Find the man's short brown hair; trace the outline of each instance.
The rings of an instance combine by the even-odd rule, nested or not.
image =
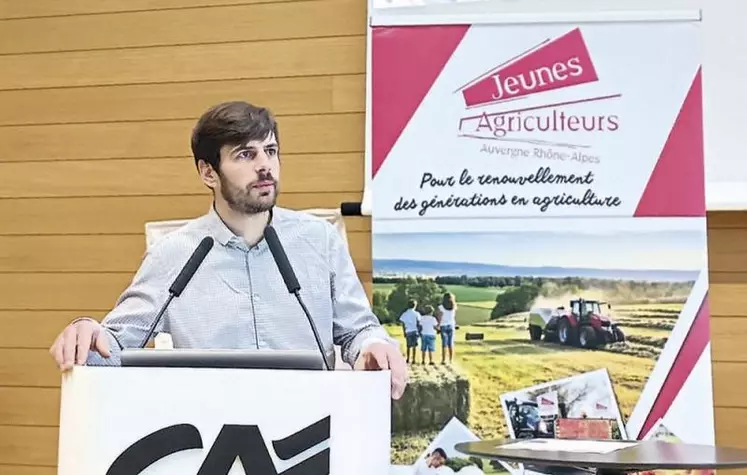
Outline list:
[[[201,159],[208,163],[219,173],[220,151],[223,146],[227,145],[234,146],[256,140],[264,140],[273,133],[279,144],[278,128],[275,118],[269,109],[253,105],[243,101],[232,101],[218,104],[207,110],[199,119],[192,133],[191,146],[196,166]]]

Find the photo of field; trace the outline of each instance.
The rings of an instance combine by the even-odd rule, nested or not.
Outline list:
[[[374,236],[374,311],[405,352],[404,332],[397,320],[409,299],[436,307],[445,293],[452,293],[457,301],[454,363],[441,365],[441,341],[437,340],[434,365],[411,364],[411,382],[405,397],[393,404],[392,463],[411,464],[438,433],[440,427],[455,414],[479,439],[510,438],[500,399],[502,394],[605,368],[610,378],[622,420],[627,421],[704,265],[705,245],[704,230],[634,233],[513,232],[471,233],[397,233]],[[571,315],[577,318],[577,327],[563,329],[563,322]],[[545,315],[541,331],[529,328],[540,314]],[[503,472],[503,467],[487,467],[486,473]],[[584,347],[582,334],[595,340]]]
[[[682,443],[682,440],[666,426],[663,420],[659,420],[649,432],[649,433],[644,436],[644,440],[655,440],[664,441],[670,443]],[[703,470],[656,470],[640,472],[640,475],[713,475],[716,471],[708,469]]]

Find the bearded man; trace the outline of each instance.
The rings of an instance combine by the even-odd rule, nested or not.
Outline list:
[[[163,237],[148,249],[139,269],[112,309],[101,322],[85,317],[74,320],[61,333],[49,350],[62,372],[76,365],[119,365],[121,350],[140,346],[161,306],[167,300],[169,286],[202,239],[211,236],[215,244],[179,298],[173,300],[156,330],[170,333],[175,348],[210,349],[246,349],[319,350],[304,313],[285,285],[263,236],[265,228],[270,225],[275,229],[301,284],[301,294],[319,331],[319,335],[328,354],[334,352],[334,345],[340,345],[342,359],[357,370],[390,370],[392,377],[392,398],[400,398],[406,386],[407,368],[396,341],[390,338],[373,313],[346,246],[338,231],[326,220],[276,205],[280,182],[281,157],[278,124],[269,110],[241,101],[217,104],[202,115],[192,132],[191,145],[200,180],[212,191],[213,201],[207,213]]]

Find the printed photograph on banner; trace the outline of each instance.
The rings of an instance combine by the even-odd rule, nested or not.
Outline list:
[[[682,443],[682,440],[669,429],[664,423],[662,419],[659,419],[649,432],[643,437],[643,440],[656,440],[668,442],[673,443]]]
[[[624,440],[628,438],[613,387],[607,369],[601,369],[501,394],[500,399],[510,438],[610,439]]]
[[[703,218],[570,218],[562,219],[422,220],[376,220],[372,221],[373,285],[373,312],[398,341],[411,369],[411,380],[403,399],[393,402],[393,459],[409,461],[415,448],[424,447],[438,428],[454,415],[480,439],[557,436],[556,431],[572,436],[587,434],[635,439],[649,430],[651,413],[667,412],[658,395],[669,373],[680,370],[676,358],[689,335],[707,336],[707,265],[706,224]],[[710,381],[687,386],[688,391],[707,391],[701,400],[710,400]],[[532,394],[505,407],[500,395]],[[586,388],[571,401],[577,381]]]
[[[372,104],[370,169],[373,175],[373,206],[376,217],[391,219],[408,218],[608,216],[705,216],[705,198],[701,72],[698,25],[686,22],[653,25],[634,22],[612,24],[452,25],[425,27],[377,27],[372,30],[371,100]]]
[[[683,443],[682,439],[667,427],[663,419],[659,419],[647,434],[643,438],[643,440],[657,440],[672,443]],[[714,475],[715,471],[713,470],[655,470],[653,471],[646,471],[640,472],[640,475]]]
[[[452,418],[443,428],[423,452],[412,466],[412,475],[482,475],[486,472],[483,469],[484,463],[489,463],[479,458],[470,456],[455,450],[456,443],[479,441],[478,437],[474,434],[461,422],[456,418]]]

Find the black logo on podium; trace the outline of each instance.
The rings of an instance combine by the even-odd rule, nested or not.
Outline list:
[[[277,472],[259,428],[255,425],[224,425],[210,449],[196,475],[227,475],[237,458],[238,458],[246,474],[257,475],[329,475],[330,465],[330,448],[325,449],[281,473]],[[158,430],[137,441],[129,447],[112,463],[105,475],[137,475],[154,463],[165,457],[182,451],[203,448],[202,438],[197,428],[189,424],[178,424]],[[272,441],[272,446],[278,458],[288,460],[330,438],[330,417],[325,418],[282,439]]]

